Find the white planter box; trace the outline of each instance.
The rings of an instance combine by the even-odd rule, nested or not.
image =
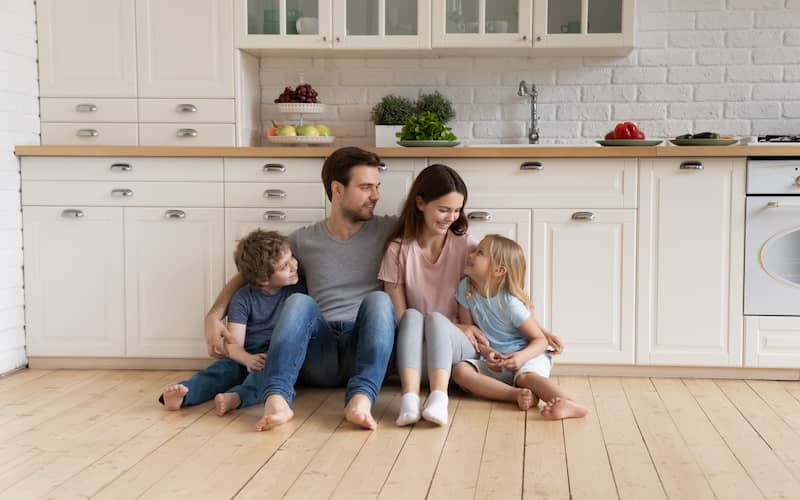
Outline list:
[[[402,128],[402,126],[376,125],[375,128],[375,147],[396,147],[398,139],[396,135]]]

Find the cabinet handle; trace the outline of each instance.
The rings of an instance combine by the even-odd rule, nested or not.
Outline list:
[[[113,189],[111,192],[111,196],[114,197],[120,198],[127,197],[133,197],[134,193],[132,189],[121,188],[123,189]]]
[[[327,42],[327,36],[325,35],[322,36],[322,41],[325,42]]]
[[[388,171],[388,167],[384,164],[382,163],[377,166],[379,167],[377,167],[380,172],[384,172]]]
[[[263,197],[268,198],[286,198],[286,193],[284,190],[278,189],[268,189],[263,192]]]
[[[522,35],[521,39],[523,40],[521,41],[526,41],[528,39],[527,35]]]
[[[771,201],[766,204],[766,208],[772,209],[783,208],[800,208],[800,203],[792,203],[773,201]]]
[[[540,171],[544,169],[544,167],[542,163],[538,161],[525,161],[527,162],[523,162],[520,166],[520,170],[533,170]]]
[[[336,38],[335,36],[335,41],[338,43],[342,42],[341,41],[340,37],[338,35]]]
[[[269,163],[265,165],[264,164],[263,171],[266,172],[276,172],[283,173],[286,171],[286,167],[282,164],[273,163]]]
[[[285,220],[287,216],[285,212],[279,211],[265,211],[262,217],[266,220]]]
[[[61,216],[65,218],[79,218],[84,217],[84,213],[82,210],[76,209],[66,209],[62,211]]]
[[[696,171],[705,169],[702,162],[694,160],[685,161],[681,162],[680,167],[678,167],[682,170],[694,170]]]
[[[595,221],[595,215],[593,212],[585,211],[580,211],[572,214],[571,216],[571,220],[582,221]]]
[[[536,36],[536,41],[540,42],[542,41],[542,37],[540,36]]]
[[[77,133],[77,136],[82,137],[96,137],[100,135],[99,131],[95,129],[79,129]]]
[[[182,219],[186,218],[186,214],[185,211],[177,209],[171,209],[165,211],[165,218],[170,219]]]
[[[177,131],[176,135],[181,138],[190,137],[197,137],[199,132],[195,129],[191,128],[182,128]]]
[[[176,111],[179,113],[195,113],[198,111],[197,107],[193,104],[180,104],[176,107]]]
[[[77,105],[76,104],[75,110],[82,113],[89,112],[96,112],[98,107],[94,104],[88,103],[82,103]]]
[[[133,169],[132,165],[125,163],[115,163],[110,166],[110,170],[116,172],[129,172],[133,170]]]
[[[485,221],[491,221],[492,217],[491,213],[486,211],[477,211],[475,212],[470,212],[467,216],[468,220]]]

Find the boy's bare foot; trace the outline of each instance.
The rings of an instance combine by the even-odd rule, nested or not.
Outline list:
[[[216,395],[214,399],[216,415],[222,417],[228,412],[238,408],[241,404],[241,400],[238,393],[233,392],[231,393],[220,393]]]
[[[371,403],[368,397],[362,394],[355,394],[345,408],[345,416],[346,420],[362,428],[370,430],[375,430],[377,425],[371,414]]]
[[[541,412],[542,416],[548,419],[580,418],[586,415],[588,412],[587,408],[570,399],[555,398],[547,403]]]
[[[279,425],[281,425],[289,421],[294,415],[292,410],[284,398],[281,396],[273,394],[266,399],[264,406],[264,412],[262,417],[256,424],[256,431],[268,430]]]
[[[519,388],[517,391],[517,401],[519,409],[523,411],[527,410],[533,406],[533,401],[534,397],[530,389],[526,388]]]
[[[171,411],[180,410],[184,397],[188,392],[188,388],[181,384],[175,384],[165,388],[162,393],[165,409]]]

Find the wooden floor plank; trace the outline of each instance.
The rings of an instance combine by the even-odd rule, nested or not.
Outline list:
[[[644,499],[653,500],[666,498],[666,494],[629,405],[620,380],[616,378],[606,378],[592,377],[590,382],[597,414],[620,498],[633,500]]]
[[[649,379],[624,379],[622,383],[629,403],[665,490],[670,498],[713,499],[714,494],[704,474],[671,418],[666,408],[667,401],[662,400]]]
[[[29,369],[22,369],[11,374],[0,377],[0,393],[3,393],[45,376],[52,374],[53,370]]]
[[[563,422],[568,471],[572,498],[579,500],[588,499],[596,500],[618,498],[615,482],[603,438],[599,420],[588,379],[584,377],[559,377],[559,383],[569,397],[585,405],[589,411],[588,415],[580,419],[568,419]]]
[[[800,491],[800,485],[781,461],[727,398],[712,380],[688,380],[684,382],[718,432],[728,445],[756,485],[767,498],[797,498]]]
[[[525,458],[523,476],[523,500],[565,500],[570,498],[570,491],[564,437],[563,421],[544,419],[539,412],[542,405],[528,411],[526,422],[525,445]],[[558,383],[558,378],[554,377],[553,380]]]
[[[520,411],[516,404],[512,404],[505,402],[484,403],[491,404],[491,410],[475,493],[475,498],[520,498],[522,494],[522,485],[524,460],[526,412]]]
[[[717,498],[723,500],[737,500],[742,498],[755,499],[764,497],[727,445],[681,379],[654,379],[653,382],[672,419],[696,461],[704,472]]]
[[[787,391],[784,383],[775,381],[745,381],[760,398],[794,430],[800,436],[800,400],[796,399]]]

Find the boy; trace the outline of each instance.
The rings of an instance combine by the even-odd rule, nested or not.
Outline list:
[[[188,380],[165,388],[159,400],[167,410],[177,410],[185,406],[197,405],[214,398],[217,415],[221,416],[235,408],[248,406],[259,402],[255,384],[248,372],[258,371],[265,366],[265,354],[282,305],[289,296],[296,292],[305,293],[305,286],[298,282],[298,264],[291,251],[288,239],[279,232],[255,230],[240,241],[235,252],[234,258],[239,273],[247,283],[234,294],[228,308],[227,335],[214,348],[216,353],[228,357],[217,361]]]

